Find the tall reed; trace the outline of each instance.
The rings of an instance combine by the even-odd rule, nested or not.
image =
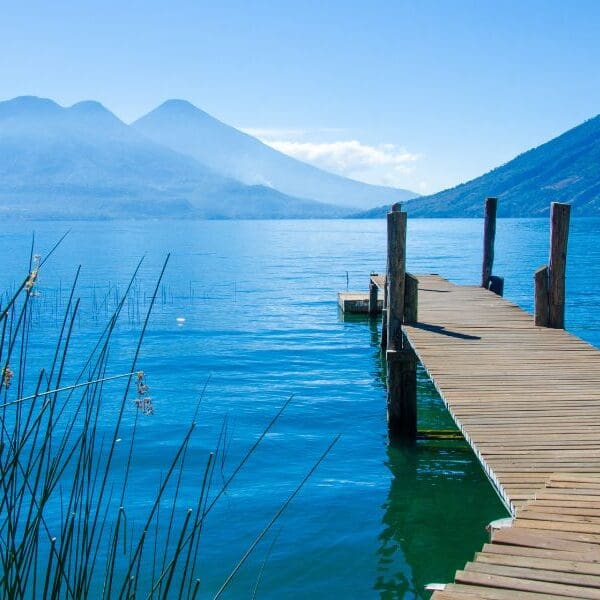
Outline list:
[[[124,290],[115,291],[115,307],[93,348],[75,377],[64,381],[72,357],[69,353],[81,303],[76,291],[81,268],[77,268],[53,345],[51,363],[45,368],[30,364],[29,358],[38,273],[46,261],[32,255],[29,270],[18,287],[1,297],[7,301],[0,309],[0,533],[0,597],[5,598],[195,598],[200,589],[199,540],[206,517],[210,513],[292,400],[285,402],[227,478],[217,486],[214,475],[218,456],[224,457],[226,430],[224,425],[213,452],[209,452],[198,476],[196,497],[192,508],[181,508],[177,502],[189,446],[197,426],[199,404],[181,442],[170,459],[141,524],[129,524],[126,493],[134,464],[134,441],[140,412],[128,426],[124,418],[135,388],[142,403],[136,406],[145,410],[145,384],[137,363],[156,299],[164,299],[163,277],[170,257],[167,256],[147,305],[128,370],[114,375],[108,372],[111,343],[124,307],[132,314],[130,299],[142,261],[138,265]],[[336,438],[246,551],[223,584],[218,596],[226,589],[240,567],[328,453]],[[101,408],[108,386],[121,379],[125,386],[116,405],[116,415],[107,436]],[[124,461],[115,459],[121,438],[130,439]],[[170,511],[161,511],[161,503],[167,495],[172,499]],[[34,390],[28,389],[28,373],[36,372]]]

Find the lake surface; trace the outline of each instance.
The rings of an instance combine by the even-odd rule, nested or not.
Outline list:
[[[207,454],[215,445],[225,417],[227,421],[226,458],[218,461],[216,486],[225,479],[290,394],[294,395],[291,404],[210,515],[201,538],[201,597],[211,597],[249,546],[336,434],[342,434],[339,442],[239,572],[225,597],[250,598],[257,584],[257,598],[426,598],[425,583],[449,581],[486,539],[485,525],[506,512],[464,441],[420,441],[413,448],[389,445],[386,434],[385,397],[378,333],[380,326],[360,317],[343,318],[337,308],[336,293],[346,289],[366,291],[370,271],[385,271],[385,221],[334,221],[60,222],[10,223],[0,236],[3,290],[11,287],[26,271],[33,230],[36,249],[43,255],[66,230],[72,231],[40,273],[31,341],[33,362],[47,363],[77,264],[83,265],[78,288],[82,301],[65,382],[78,371],[142,255],[146,257],[114,339],[109,372],[120,373],[127,369],[153,286],[168,251],[171,255],[139,361],[150,388],[156,414],[138,419],[134,461],[126,502],[129,522],[142,521],[161,476],[184,435],[201,396],[200,425],[191,446],[177,502],[182,512],[194,503]],[[409,220],[408,269],[414,273],[438,273],[460,283],[478,283],[481,263],[482,220]],[[600,347],[600,219],[572,220],[567,279],[567,329]],[[508,220],[498,220],[495,273],[505,277],[505,296],[530,311],[533,304],[533,272],[548,260],[549,225],[546,219]],[[419,427],[431,429],[453,427],[431,383],[419,372]],[[121,469],[136,407],[128,405],[116,467]],[[116,405],[123,383],[106,384],[104,402],[109,415]]]

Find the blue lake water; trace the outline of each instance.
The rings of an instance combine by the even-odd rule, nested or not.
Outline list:
[[[386,434],[385,398],[377,326],[362,317],[344,319],[337,309],[336,293],[344,289],[366,290],[370,271],[383,272],[385,264],[385,220],[325,221],[63,222],[13,222],[0,235],[3,289],[9,289],[26,271],[32,232],[42,255],[67,228],[72,230],[40,274],[31,342],[34,362],[47,363],[77,264],[83,265],[77,293],[82,298],[65,383],[79,370],[141,256],[146,256],[113,342],[109,372],[127,371],[147,303],[167,252],[171,257],[138,363],[149,383],[156,414],[140,418],[126,503],[129,522],[141,522],[162,474],[186,431],[204,387],[198,430],[193,440],[177,503],[183,511],[193,504],[208,452],[215,446],[223,421],[227,417],[227,454],[217,467],[216,485],[227,476],[279,408],[293,394],[292,403],[209,516],[201,540],[201,597],[211,597],[253,540],[335,435],[341,433],[340,441],[233,580],[226,598],[250,598],[258,581],[257,598],[425,598],[424,583],[448,581],[486,540],[485,524],[506,513],[465,442],[422,441],[410,448],[389,445]],[[481,264],[482,220],[409,220],[408,267],[412,273],[438,273],[458,283],[478,283]],[[600,347],[600,219],[574,219],[571,224],[567,278],[567,329]],[[531,311],[534,269],[547,262],[549,227],[546,219],[514,220],[498,220],[495,273],[505,277],[505,296]],[[419,373],[419,427],[446,428],[453,426],[431,384]],[[115,470],[121,469],[136,409],[131,401],[127,408]],[[118,382],[105,385],[105,406],[108,424],[124,385]]]

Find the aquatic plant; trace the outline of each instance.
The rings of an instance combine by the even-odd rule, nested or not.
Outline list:
[[[113,334],[143,261],[138,264],[124,292],[116,297],[116,306],[77,375],[66,384],[66,373],[74,371],[69,351],[81,304],[75,293],[81,268],[77,268],[52,351],[52,360],[47,368],[37,369],[33,380],[28,352],[34,331],[32,317],[39,272],[56,247],[43,260],[31,254],[28,273],[0,309],[0,460],[0,563],[0,598],[12,598],[195,598],[200,589],[199,542],[204,522],[292,400],[288,398],[228,476],[217,485],[214,475],[218,456],[224,461],[226,425],[222,427],[213,451],[208,453],[197,483],[197,493],[193,506],[184,510],[177,503],[186,457],[197,426],[200,402],[181,441],[168,462],[157,489],[149,499],[144,522],[136,524],[128,522],[127,495],[128,482],[135,465],[134,443],[139,414],[150,415],[154,410],[144,372],[138,366],[142,344],[156,299],[162,295],[161,285],[169,257],[164,262],[147,307],[128,369],[123,373],[109,374],[109,356]],[[218,596],[227,588],[237,572],[335,444],[335,438],[241,557],[219,590]],[[125,386],[111,406],[115,418],[107,429],[103,409],[108,386],[119,379]],[[133,404],[137,408],[132,423],[126,419],[134,390]],[[164,498],[170,500],[170,511],[160,513]],[[119,451],[124,438],[129,440],[126,453]]]

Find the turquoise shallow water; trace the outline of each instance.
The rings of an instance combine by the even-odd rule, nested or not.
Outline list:
[[[449,580],[486,539],[484,525],[505,513],[469,448],[462,442],[420,442],[413,448],[390,446],[385,433],[385,394],[378,348],[378,327],[361,318],[344,319],[337,310],[336,292],[347,288],[366,290],[369,271],[383,271],[385,260],[385,221],[288,221],[236,222],[200,222],[14,223],[0,235],[3,287],[8,289],[25,266],[33,229],[41,254],[69,227],[72,232],[46,266],[40,278],[36,310],[51,317],[34,323],[31,354],[41,363],[49,358],[50,344],[76,265],[84,266],[78,288],[83,307],[75,329],[68,382],[108,317],[107,307],[121,293],[140,256],[146,255],[131,302],[117,331],[112,351],[111,372],[125,371],[140,327],[138,311],[142,312],[167,251],[173,253],[142,351],[140,367],[146,372],[156,413],[139,421],[133,469],[127,499],[128,519],[140,522],[168,460],[178,446],[205,385],[199,430],[191,447],[179,500],[183,510],[193,502],[207,452],[213,448],[224,417],[228,416],[227,459],[219,463],[217,479],[224,479],[290,393],[295,399],[208,520],[201,542],[201,597],[211,597],[241,555],[335,434],[342,433],[339,443],[234,580],[228,598],[249,598],[261,572],[257,598],[329,598],[335,594],[350,598],[422,598],[424,583]],[[408,265],[412,272],[437,272],[459,283],[476,283],[480,274],[481,220],[409,220]],[[600,347],[600,267],[600,219],[573,220],[569,245],[567,328]],[[495,273],[505,276],[505,295],[529,311],[533,304],[533,270],[547,261],[548,225],[547,220],[499,220]],[[419,426],[448,428],[452,424],[429,381],[419,374]],[[114,383],[105,388],[107,429],[123,385]],[[136,411],[130,406],[122,436],[124,448]],[[116,467],[122,469],[125,449],[119,449]]]

